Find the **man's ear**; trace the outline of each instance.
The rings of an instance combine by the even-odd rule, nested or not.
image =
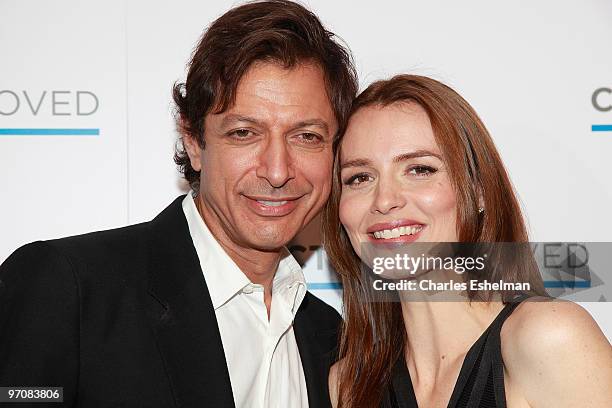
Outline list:
[[[190,163],[192,168],[196,171],[201,171],[201,160],[202,150],[199,145],[195,138],[188,134],[184,133],[182,139],[185,151],[186,151],[190,159]]]
[[[188,124],[188,120],[182,115],[179,115],[176,119],[176,130],[181,136],[181,141],[184,150],[187,154],[190,160],[191,167],[196,171],[201,171],[201,160],[202,150],[200,147],[198,142],[195,137],[191,135],[190,128]]]

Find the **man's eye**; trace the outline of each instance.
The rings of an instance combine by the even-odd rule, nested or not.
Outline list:
[[[306,133],[302,133],[298,135],[298,138],[305,143],[313,144],[318,143],[322,140],[322,137],[317,134],[313,133],[307,132]]]
[[[247,129],[237,129],[228,133],[228,135],[233,137],[237,139],[243,139],[248,137],[252,135],[253,132]]]
[[[369,181],[373,178],[371,176],[365,173],[360,173],[355,175],[354,175],[345,180],[344,183],[346,185],[356,186]]]
[[[423,177],[424,176],[428,176],[436,172],[438,170],[434,168],[429,166],[421,165],[415,165],[417,166],[412,166],[408,169],[408,173],[412,175]]]

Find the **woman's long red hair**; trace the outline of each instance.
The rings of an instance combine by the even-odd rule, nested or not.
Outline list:
[[[441,150],[457,199],[458,238],[460,242],[528,242],[528,236],[518,201],[502,161],[486,128],[472,107],[458,94],[448,86],[427,77],[412,75],[399,75],[390,79],[373,83],[356,98],[351,113],[368,106],[386,106],[398,103],[417,103],[428,113],[436,141]],[[392,367],[405,350],[406,336],[400,304],[393,299],[372,301],[367,279],[361,273],[360,260],[353,249],[346,233],[339,221],[339,205],[342,188],[339,162],[342,138],[337,140],[331,196],[323,212],[323,235],[325,248],[332,265],[341,277],[343,288],[344,323],[341,336],[339,357],[342,361],[338,368],[338,406],[344,408],[358,408],[379,407],[389,384]],[[530,282],[533,294],[546,295],[541,278],[532,267],[496,270],[494,275],[486,278],[495,281],[502,279],[507,282]],[[479,214],[478,195],[482,195],[485,211]],[[475,293],[469,293],[470,299],[480,296]],[[506,293],[502,300],[506,302],[511,294]],[[526,260],[532,265],[534,260]]]

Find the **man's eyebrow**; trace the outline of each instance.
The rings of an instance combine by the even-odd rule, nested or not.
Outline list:
[[[313,126],[322,128],[325,132],[329,132],[329,126],[324,120],[318,119],[309,119],[301,121],[297,122],[294,127],[295,129],[304,127],[308,127]]]
[[[263,126],[263,122],[259,120],[249,116],[240,114],[227,114],[223,119],[220,126],[225,127],[231,125],[237,122],[246,122],[255,125]],[[296,129],[300,128],[313,126],[322,128],[325,132],[329,132],[329,126],[324,120],[318,119],[306,119],[308,120],[303,120],[296,123],[292,126],[292,129]]]
[[[442,160],[442,157],[438,154],[428,150],[421,149],[411,152],[398,155],[393,158],[393,163],[400,163],[400,162],[415,158],[432,156]],[[372,161],[367,158],[357,158],[346,161],[341,164],[341,169],[349,167],[363,167],[372,166]]]
[[[225,127],[235,123],[236,122],[245,122],[250,123],[256,125],[260,125],[261,123],[260,121],[254,118],[247,116],[239,114],[227,114],[223,119],[220,126]]]

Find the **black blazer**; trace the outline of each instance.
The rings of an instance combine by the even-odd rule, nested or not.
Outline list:
[[[231,385],[215,313],[181,206],[182,195],[152,221],[118,229],[26,245],[15,252],[0,266],[0,386],[63,386],[65,407],[234,407]],[[329,367],[333,361],[341,318],[335,310],[308,292],[295,317],[294,330],[304,370],[310,407],[330,407],[327,383]],[[39,408],[46,404],[36,403],[31,406]]]

